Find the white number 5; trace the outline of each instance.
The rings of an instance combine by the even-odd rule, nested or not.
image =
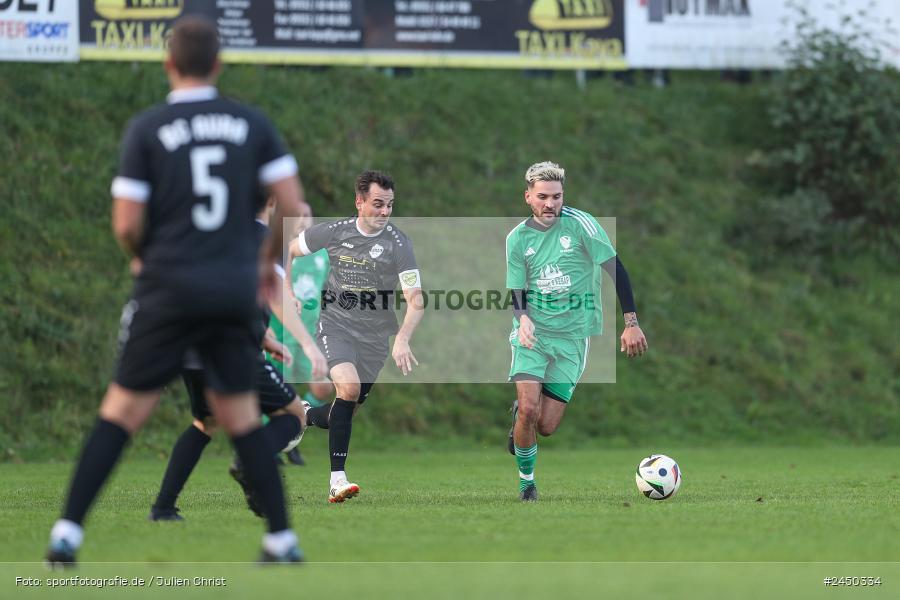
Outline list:
[[[209,197],[210,201],[208,206],[203,203],[194,204],[192,211],[192,220],[197,229],[204,231],[213,231],[220,228],[226,219],[228,207],[228,186],[222,178],[211,176],[210,171],[210,166],[224,163],[226,159],[225,147],[221,145],[196,147],[191,150],[190,155],[193,185],[193,192],[198,197]]]

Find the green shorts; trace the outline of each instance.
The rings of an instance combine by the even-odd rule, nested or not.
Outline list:
[[[536,342],[530,349],[520,345],[516,330],[510,337],[512,356],[509,378],[510,381],[530,376],[543,382],[542,393],[566,403],[570,401],[585,368],[590,344],[589,338],[574,338],[552,337],[544,335],[536,335]]]

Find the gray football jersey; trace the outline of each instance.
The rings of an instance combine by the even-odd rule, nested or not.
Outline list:
[[[320,320],[324,327],[337,327],[363,339],[382,339],[396,333],[399,327],[395,312],[397,288],[416,288],[422,286],[411,240],[391,223],[377,234],[365,234],[357,226],[356,216],[345,219],[317,224],[299,235],[300,248],[309,255],[325,247],[329,255],[331,270],[322,293]]]

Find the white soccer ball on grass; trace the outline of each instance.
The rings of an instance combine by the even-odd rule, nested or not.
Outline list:
[[[638,489],[648,498],[655,500],[665,500],[674,496],[680,488],[682,481],[682,472],[675,460],[665,455],[655,454],[641,460],[637,468],[635,479]]]

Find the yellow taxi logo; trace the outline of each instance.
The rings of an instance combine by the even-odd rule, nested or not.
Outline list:
[[[611,23],[613,18],[613,9],[610,0],[535,0],[529,12],[529,20],[535,27],[545,30],[577,30],[600,29],[608,27]]]
[[[182,13],[184,6],[184,0],[95,0],[95,9],[98,14],[109,20],[132,19],[136,20],[147,19],[174,19]]]

